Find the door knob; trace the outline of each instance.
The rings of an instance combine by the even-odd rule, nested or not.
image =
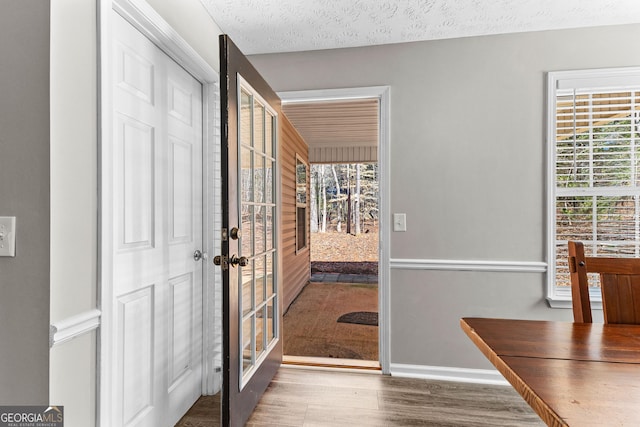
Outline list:
[[[236,227],[233,227],[230,232],[230,237],[234,240],[238,240],[241,236],[242,238],[242,234],[240,229]]]
[[[228,270],[229,266],[228,257],[225,255],[218,255],[213,258],[213,264],[217,266],[221,266],[223,271],[224,271]]]
[[[229,258],[229,263],[233,266],[239,265],[242,267],[246,266],[250,263],[249,262],[248,258],[243,256],[239,257],[235,256],[237,255],[232,255],[230,259]]]
[[[233,255],[229,258],[224,255],[218,255],[213,258],[213,263],[217,266],[222,266],[223,270],[226,270],[228,267],[228,265],[234,266],[234,267],[238,265],[242,267],[247,266],[249,262],[248,258],[243,256],[239,257]]]
[[[207,258],[207,254],[202,252],[199,250],[195,250],[193,257],[195,261],[198,261],[202,259],[206,259]]]

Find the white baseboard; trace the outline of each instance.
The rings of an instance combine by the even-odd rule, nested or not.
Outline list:
[[[472,383],[494,385],[510,385],[507,381],[497,370],[475,369],[418,365],[398,364],[391,363],[390,372],[392,376],[412,378],[428,379]]]

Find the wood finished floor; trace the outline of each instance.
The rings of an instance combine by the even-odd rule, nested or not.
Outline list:
[[[524,427],[545,425],[517,393],[511,387],[482,385],[440,381],[411,379],[385,376],[379,374],[326,371],[283,367],[279,371],[260,401],[246,426],[276,427],[355,426],[371,427],[383,426],[494,427],[501,426]],[[209,419],[189,420],[187,414],[180,425],[186,427],[211,427],[219,425],[209,414]]]

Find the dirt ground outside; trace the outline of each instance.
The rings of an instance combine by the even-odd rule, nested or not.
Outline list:
[[[302,356],[368,360],[378,360],[378,326],[337,322],[342,315],[352,312],[378,312],[378,294],[377,283],[330,283],[323,281],[311,281],[300,293],[283,318],[284,354],[291,356]],[[369,233],[362,233],[356,236],[342,232],[311,233],[311,273],[335,273],[359,275],[377,275],[378,265],[378,231],[369,229]]]
[[[348,274],[377,274],[379,234],[377,228],[368,227],[366,232],[354,235],[343,232],[329,231],[325,233],[310,233],[311,268],[312,272],[334,272]]]
[[[337,322],[341,316],[350,312],[377,312],[378,293],[376,284],[323,283],[309,283],[291,306],[283,318],[284,354],[290,356],[302,356],[368,360],[378,360],[378,326]]]

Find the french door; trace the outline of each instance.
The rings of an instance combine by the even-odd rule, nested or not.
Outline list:
[[[280,338],[281,310],[281,282],[279,277],[278,200],[279,167],[278,162],[278,137],[280,100],[264,80],[226,35],[221,35],[220,40],[222,146],[222,193],[223,198],[222,221],[222,254],[213,261],[222,267],[223,277],[224,373],[223,412],[223,425],[243,426],[279,367],[282,359],[282,342]]]

